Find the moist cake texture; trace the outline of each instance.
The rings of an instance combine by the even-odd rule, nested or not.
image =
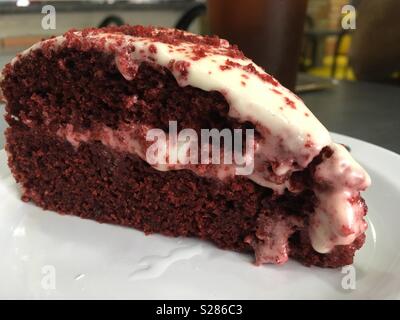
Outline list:
[[[307,108],[301,100],[250,60],[237,47],[218,37],[204,37],[172,29],[135,26],[124,26],[68,32],[64,35],[40,42],[16,57],[3,69],[0,87],[6,102],[6,119],[10,126],[6,132],[6,149],[12,174],[23,189],[23,201],[32,201],[42,208],[98,221],[132,227],[148,233],[160,233],[171,236],[197,237],[211,241],[221,248],[255,253],[256,264],[286,262],[290,256],[308,266],[335,267],[352,264],[355,251],[363,245],[367,226],[364,217],[368,208],[359,193],[370,185],[369,176],[352,158],[345,148],[331,141],[329,133]],[[236,175],[237,164],[219,164],[149,163],[146,154],[151,143],[146,138],[149,129],[161,129],[169,138],[171,121],[177,124],[177,130],[188,129],[200,134],[202,129],[244,129],[254,129],[255,134],[251,141],[255,153],[249,158],[255,168],[250,175]],[[172,150],[179,154],[179,145],[169,145],[167,159],[172,157]]]

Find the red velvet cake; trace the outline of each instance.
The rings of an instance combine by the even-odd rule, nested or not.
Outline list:
[[[283,87],[271,76],[243,55],[236,46],[216,37],[204,37],[177,30],[137,26],[124,26],[68,32],[64,35],[40,42],[16,57],[3,69],[1,76],[1,90],[6,102],[6,117],[9,127],[6,132],[6,147],[9,165],[16,180],[22,188],[24,201],[31,201],[44,209],[138,229],[148,233],[159,233],[170,236],[196,237],[210,241],[221,248],[255,254],[256,264],[272,263],[282,264],[291,257],[306,265],[336,267],[351,264],[356,250],[363,246],[367,225],[364,217],[368,209],[359,193],[370,185],[369,176],[352,158],[345,148],[333,142],[328,132],[298,97]],[[212,135],[198,141],[195,149],[186,148],[196,143],[179,140],[183,131],[185,136],[203,137],[204,132],[221,133],[224,143],[218,146],[220,153],[211,155]],[[232,162],[223,151],[235,137],[234,146],[243,149],[241,164],[236,153]],[[203,155],[200,161],[183,161],[189,156]]]

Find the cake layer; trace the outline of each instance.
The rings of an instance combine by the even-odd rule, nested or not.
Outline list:
[[[309,214],[313,209],[315,197],[308,191],[295,195],[288,192],[280,196],[274,194],[270,189],[264,188],[245,178],[236,178],[223,183],[220,179],[200,177],[187,170],[163,172],[154,169],[138,157],[129,153],[115,151],[98,142],[82,143],[77,149],[67,141],[61,138],[40,130],[14,127],[7,130],[9,162],[12,171],[17,180],[24,188],[24,200],[34,202],[45,209],[56,211],[63,214],[71,214],[105,223],[111,223],[136,228],[148,233],[160,233],[171,236],[194,236],[209,240],[221,248],[247,252],[255,251],[257,263],[274,262],[285,262],[288,256],[292,256],[306,265],[317,265],[325,267],[336,267],[351,263],[355,250],[359,248],[363,242],[363,237],[351,246],[338,246],[329,254],[320,254],[314,251],[310,243],[306,226]],[[306,180],[310,172],[306,171],[297,176],[298,181]],[[276,231],[273,238],[270,233],[268,239],[262,236],[272,230]],[[294,220],[292,226],[287,226],[287,218]],[[281,228],[275,227],[281,221]]]

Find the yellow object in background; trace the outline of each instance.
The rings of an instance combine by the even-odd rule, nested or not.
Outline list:
[[[331,74],[332,66],[334,62],[334,59],[336,59],[336,66],[335,79],[342,80],[355,80],[355,75],[349,64],[349,53],[351,45],[351,35],[346,35],[342,37],[337,56],[329,55],[324,56],[322,60],[322,66],[314,67],[310,68],[307,72],[313,75],[326,78],[330,78]]]

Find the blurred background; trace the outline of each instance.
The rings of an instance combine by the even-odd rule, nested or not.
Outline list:
[[[184,0],[141,0],[119,1],[108,0],[78,1],[68,1],[0,0],[0,67],[18,52],[46,36],[63,33],[71,28],[79,28],[112,24],[137,24],[173,27],[179,26],[196,33],[210,33],[207,23],[206,5],[206,1]],[[356,80],[352,67],[349,64],[349,59],[353,30],[343,30],[341,23],[343,17],[342,8],[348,4],[356,5],[358,1],[340,0],[308,0],[304,22],[304,32],[300,58],[298,66],[300,71],[326,78]],[[56,9],[56,29],[45,30],[40,26],[43,15],[40,11],[45,4],[52,4]],[[240,1],[230,0],[235,6],[255,1]],[[367,1],[384,2],[387,0],[363,0]],[[215,0],[222,3],[226,6],[227,1],[221,0]],[[188,12],[187,19],[180,20]],[[263,0],[257,0],[257,2],[266,2]],[[377,12],[370,12],[374,16]]]
[[[313,95],[303,96],[315,114],[329,124],[333,121],[333,127],[354,134],[350,125],[342,127],[328,116],[335,112],[335,117],[342,117],[336,109],[325,115],[320,109],[315,109],[314,103],[321,103],[318,97],[325,97],[321,104],[338,104],[343,98],[343,91],[351,97],[360,89],[367,97],[370,90],[383,87],[350,86],[354,83],[365,81],[391,85],[400,84],[400,0],[207,0],[140,0],[118,1],[111,0],[71,1],[0,0],[0,69],[19,52],[27,48],[36,42],[51,35],[59,35],[72,28],[96,27],[110,25],[133,24],[152,25],[177,28],[201,34],[216,34],[238,44],[245,54],[276,77],[285,85],[301,94],[319,91],[332,91],[324,96]],[[42,27],[42,20],[46,13],[42,13],[42,8],[46,5],[52,5],[56,10],[56,28],[47,30]],[[354,112],[354,120],[359,110],[354,106],[344,112]],[[382,100],[386,97],[392,102],[393,98],[382,93]],[[0,121],[0,129],[4,129],[4,120]],[[368,132],[361,134],[362,138],[368,138]],[[0,148],[4,139],[0,137]]]

